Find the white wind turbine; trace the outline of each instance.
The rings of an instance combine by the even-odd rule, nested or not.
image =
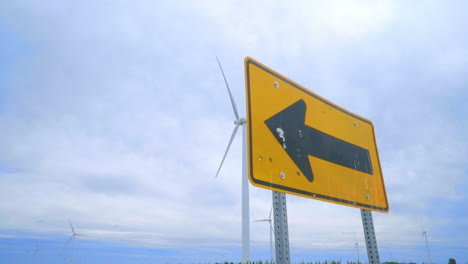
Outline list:
[[[432,264],[430,256],[429,248],[428,246],[427,233],[428,232],[424,231],[424,227],[422,225],[422,237],[425,238],[426,246],[427,253],[429,264]]]
[[[27,250],[25,252],[28,254],[32,254],[33,258],[34,258],[34,262],[36,262],[36,257],[37,253],[40,253],[38,252],[42,250],[45,248],[39,247],[39,246],[36,241],[35,243],[34,241],[36,249],[33,251],[35,252]]]
[[[273,263],[273,254],[274,250],[273,245],[273,231],[274,233],[272,222],[272,208],[273,210],[272,206],[269,215],[270,216],[266,219],[262,219],[254,221],[255,222],[269,222],[270,232],[270,263]]]
[[[33,254],[33,256],[37,256],[36,255],[39,251],[43,249],[44,248],[39,247],[37,243],[35,242],[36,249],[35,250]]]
[[[357,256],[357,263],[359,264],[360,262],[359,249],[359,245],[357,241],[356,234],[356,232],[342,232],[342,234],[346,235],[353,234],[354,236],[355,245]]]
[[[239,126],[243,125],[243,149],[242,178],[242,263],[247,263],[250,259],[250,249],[249,212],[249,189],[247,171],[247,158],[246,123],[246,119],[239,116],[237,108],[228,83],[221,65],[218,58],[216,57],[219,66],[222,74],[229,94],[235,117],[236,118],[234,122],[235,126],[229,142],[227,148],[217,172],[215,178],[217,178],[230,147],[239,127]]]
[[[71,259],[71,263],[73,263],[74,251],[76,236],[86,236],[83,234],[76,233],[74,229],[70,220],[68,218],[69,222],[72,232],[72,234],[64,246],[64,249],[67,246],[71,239],[72,241],[73,239]]]
[[[34,252],[30,251],[26,251],[27,253],[31,253],[33,254],[34,262],[35,263],[37,262],[36,257],[36,256],[39,252],[40,251],[44,249],[45,248],[40,247],[37,243],[38,242],[34,242],[35,244],[36,250],[35,248]]]

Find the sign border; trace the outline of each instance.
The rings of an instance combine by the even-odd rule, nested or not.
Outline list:
[[[247,56],[244,61],[245,68],[246,94],[247,103],[246,106],[247,117],[248,149],[248,162],[249,164],[248,173],[249,179],[253,185],[268,187],[266,189],[275,189],[284,191],[296,195],[304,196],[312,198],[355,207],[388,213],[389,212],[389,208],[385,185],[382,172],[375,134],[374,127],[371,121],[352,113],[341,107],[321,97],[282,75],[278,73],[257,61]],[[374,144],[376,149],[376,153],[384,194],[385,200],[387,207],[382,207],[350,201],[329,196],[305,191],[268,182],[257,179],[254,177],[253,166],[249,166],[253,164],[252,141],[252,134],[251,113],[250,78],[249,69],[250,65],[254,65],[271,74],[306,94],[311,96],[344,113],[371,125]]]

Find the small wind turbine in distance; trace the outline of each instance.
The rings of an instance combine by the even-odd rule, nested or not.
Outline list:
[[[429,264],[432,264],[430,257],[430,254],[428,245],[427,234],[425,230],[424,232],[424,228],[422,225],[422,237],[425,238],[426,246],[427,253]]]
[[[273,232],[274,232],[272,224],[272,217],[271,219],[272,213],[272,206],[269,215],[270,216],[266,219],[262,219],[254,221],[255,222],[269,222],[270,232],[270,263],[273,263],[273,251],[274,253],[273,244]]]
[[[69,220],[70,227],[72,231],[72,234],[64,246],[64,248],[66,247],[71,240],[73,240],[72,249],[71,259],[71,263],[73,263],[74,251],[76,236],[86,236],[83,234],[76,233],[70,220],[71,219],[67,219]]]
[[[40,247],[39,246],[36,241],[35,243],[34,241],[35,247],[36,247],[34,251],[25,250],[26,253],[29,254],[31,253],[34,259],[36,259],[37,252],[38,253],[44,248]],[[34,262],[36,262],[35,260]]]
[[[37,256],[36,255],[39,251],[43,249],[44,248],[39,247],[37,243],[35,242],[36,249],[33,254],[33,256]]]
[[[227,148],[217,172],[215,178],[217,178],[225,159],[228,152],[239,127],[239,126],[243,125],[243,139],[242,176],[242,263],[246,263],[250,261],[250,233],[249,229],[250,225],[249,220],[249,189],[247,171],[247,156],[246,119],[239,116],[237,108],[228,83],[221,65],[218,58],[216,57],[218,64],[222,74],[229,94],[235,117],[236,118],[234,122],[235,126],[229,142]]]
[[[356,234],[356,232],[342,232],[342,234],[349,235],[347,234],[352,234],[354,235],[355,245],[357,256],[357,263],[359,264],[360,262],[359,249],[359,245],[357,241]]]

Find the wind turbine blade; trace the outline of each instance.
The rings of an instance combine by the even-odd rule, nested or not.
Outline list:
[[[75,232],[71,222],[70,219],[68,219],[69,221],[70,226],[72,230],[73,235],[75,235]]]
[[[268,219],[271,220],[272,211],[272,207],[271,207]]]
[[[232,134],[228,145],[225,153],[222,160],[215,177],[215,179],[217,178],[221,168],[223,164],[229,150],[233,140],[235,136],[240,124],[238,122],[235,127]]]
[[[67,241],[63,248],[63,249],[67,246],[70,241],[74,236],[75,235],[71,235],[69,239]]]
[[[268,222],[271,220],[267,219],[262,219],[260,220],[256,220],[252,222]]]
[[[217,61],[223,76],[230,98],[233,109],[236,119],[236,120],[239,119],[239,116],[236,105],[234,100],[228,83],[221,65],[219,60],[218,57],[216,57]]]

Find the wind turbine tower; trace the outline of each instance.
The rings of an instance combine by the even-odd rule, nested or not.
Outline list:
[[[355,245],[357,254],[358,262],[357,263],[359,264],[360,263],[359,248],[358,242],[356,240]]]
[[[216,57],[219,66],[222,74],[229,94],[235,117],[236,118],[234,122],[235,126],[226,150],[216,175],[215,178],[217,178],[230,147],[240,125],[244,126],[243,127],[243,140],[242,151],[243,155],[242,160],[243,161],[242,166],[242,264],[250,262],[250,244],[249,201],[249,190],[247,170],[247,140],[246,119],[239,116],[237,108],[224,72],[218,58]]]
[[[255,222],[269,222],[270,232],[270,263],[273,263],[273,254],[274,250],[273,245],[273,233],[272,218],[272,208],[273,210],[272,206],[269,215],[270,216],[266,219],[262,219],[254,221]]]

